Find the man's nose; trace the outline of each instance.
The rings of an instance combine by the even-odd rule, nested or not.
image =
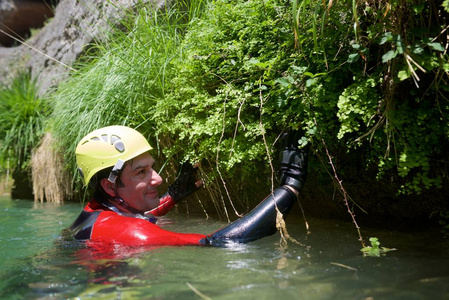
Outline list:
[[[161,184],[162,183],[162,179],[160,175],[155,171],[153,169],[153,172],[150,180],[150,184],[154,186],[157,186]]]

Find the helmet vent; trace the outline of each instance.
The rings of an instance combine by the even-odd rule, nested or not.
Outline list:
[[[111,144],[114,144],[117,140],[121,140],[120,137],[119,137],[116,135],[112,135],[111,138]]]
[[[118,140],[118,141],[114,143],[114,146],[116,150],[120,152],[124,152],[125,151],[125,147],[123,142],[120,140]]]
[[[108,135],[107,134],[103,134],[102,133],[101,138],[104,142],[108,142]]]

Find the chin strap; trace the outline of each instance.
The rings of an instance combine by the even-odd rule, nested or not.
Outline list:
[[[147,220],[154,224],[157,222],[157,218],[151,215],[152,216],[148,215],[147,216],[143,215],[143,213],[134,208],[130,206],[122,199],[118,197],[116,197],[110,200],[102,201],[101,202],[102,205],[110,210],[115,212],[120,215],[125,216],[143,219]],[[115,202],[113,203],[109,202],[111,201]]]

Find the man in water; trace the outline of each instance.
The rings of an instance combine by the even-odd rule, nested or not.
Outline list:
[[[200,188],[203,183],[195,178],[196,168],[187,163],[182,166],[180,174],[161,198],[158,193],[158,187],[162,182],[160,175],[153,169],[154,159],[149,152],[153,149],[144,137],[134,129],[123,126],[108,126],[91,132],[80,141],[76,149],[77,164],[85,186],[90,184],[94,189],[93,199],[88,203],[69,229],[75,239],[89,243],[108,243],[130,246],[195,245],[204,245],[221,246],[229,242],[247,243],[275,233],[277,210],[285,217],[297,199],[299,191],[305,183],[307,172],[307,152],[297,148],[298,139],[292,135],[284,134],[281,152],[281,185],[248,214],[217,231],[208,235],[192,233],[178,233],[165,230],[156,225],[157,217],[164,215],[180,201]]]

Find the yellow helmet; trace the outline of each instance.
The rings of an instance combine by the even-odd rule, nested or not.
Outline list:
[[[124,126],[108,126],[94,131],[85,136],[78,144],[76,150],[76,161],[85,186],[89,183],[90,179],[98,172],[109,167],[114,166],[115,171],[120,170],[125,162],[146,152],[152,149],[145,137],[137,131],[131,128]]]

